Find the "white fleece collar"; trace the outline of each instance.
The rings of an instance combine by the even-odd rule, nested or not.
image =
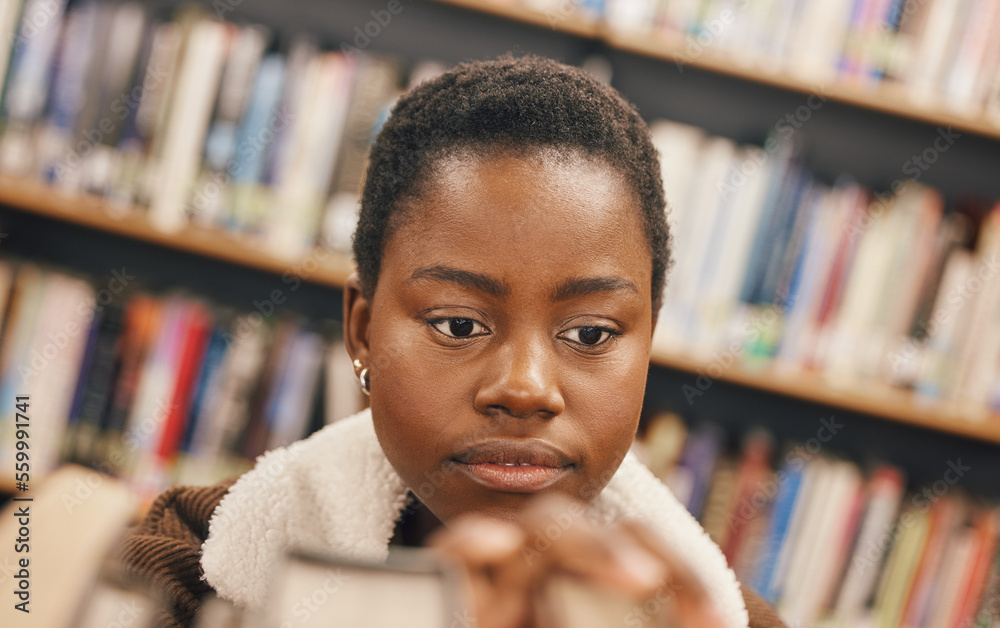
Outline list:
[[[383,561],[388,557],[388,544],[398,519],[407,503],[408,489],[387,460],[377,439],[369,410],[364,410],[283,448],[270,451],[257,459],[256,465],[232,486],[211,517],[208,537],[202,547],[201,563],[207,581],[220,596],[252,611],[264,606],[270,576],[284,551],[292,547],[342,555],[353,559]],[[673,494],[630,452],[592,507],[608,522],[624,517],[644,520],[663,537],[665,544],[700,575],[730,628],[747,628],[748,616],[736,577],[719,549]]]

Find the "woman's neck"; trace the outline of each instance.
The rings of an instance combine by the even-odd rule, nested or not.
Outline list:
[[[389,541],[390,545],[397,545],[413,547],[419,547],[424,545],[428,536],[444,524],[415,496],[410,492],[411,498],[410,505],[405,508],[396,523],[393,535]]]

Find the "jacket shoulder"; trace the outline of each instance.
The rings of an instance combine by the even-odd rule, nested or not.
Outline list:
[[[118,549],[119,562],[128,576],[141,578],[150,582],[164,594],[168,605],[166,615],[157,618],[156,626],[178,628],[190,625],[203,597],[212,590],[204,580],[200,562],[201,546],[208,534],[209,523],[212,513],[238,478],[234,477],[214,485],[202,487],[182,486],[169,489],[157,497],[142,521],[127,532]]]

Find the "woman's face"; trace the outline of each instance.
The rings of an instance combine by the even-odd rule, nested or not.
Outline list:
[[[640,415],[652,336],[651,259],[634,196],[621,177],[603,161],[539,150],[528,155],[453,158],[442,163],[418,199],[410,202],[402,223],[386,245],[373,301],[362,299],[355,279],[349,280],[344,297],[348,350],[369,368],[372,414],[378,438],[389,461],[414,493],[443,521],[473,511],[504,520],[515,519],[531,493],[556,490],[587,502],[596,497],[620,463],[632,442]]]

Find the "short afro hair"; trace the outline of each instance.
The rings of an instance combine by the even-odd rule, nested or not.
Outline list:
[[[612,87],[603,84],[585,70],[533,55],[515,57],[509,53],[494,60],[461,63],[438,77],[423,82],[397,100],[372,146],[360,201],[360,215],[352,243],[362,295],[369,300],[374,296],[384,250],[398,222],[392,220],[406,199],[419,195],[420,183],[436,162],[450,150],[468,147],[486,153],[502,147],[550,147],[582,151],[586,156],[602,158],[632,185],[643,214],[643,224],[652,260],[652,296],[654,317],[661,306],[667,272],[671,265],[671,239],[666,220],[666,206],[658,156],[647,126],[635,108]]]

